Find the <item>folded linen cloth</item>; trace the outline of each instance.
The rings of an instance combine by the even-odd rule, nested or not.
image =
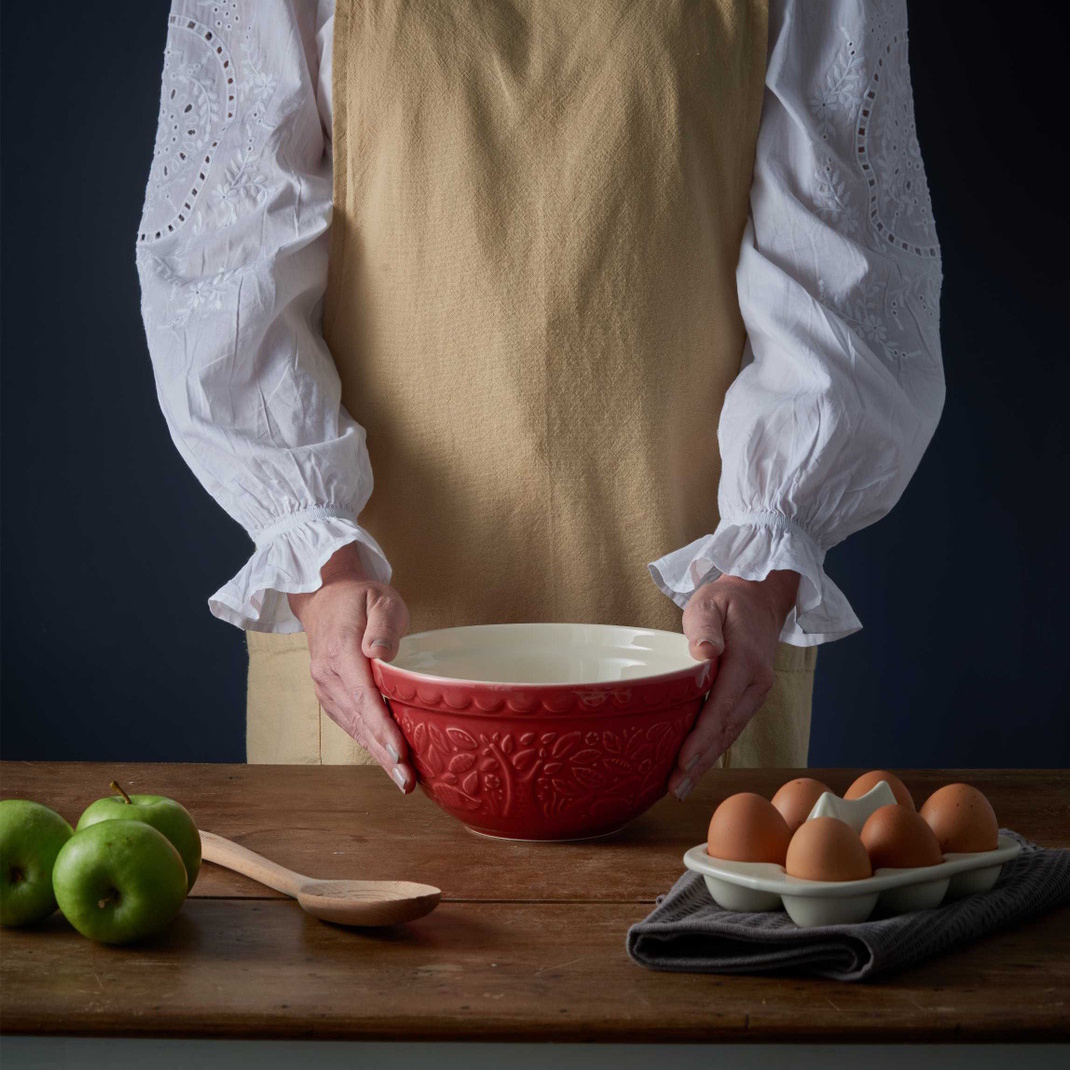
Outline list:
[[[1070,904],[1070,850],[1045,849],[1008,829],[999,830],[1022,845],[1022,853],[1006,863],[994,888],[934,908],[858,923],[800,928],[781,910],[766,912],[734,912],[721,909],[712,899],[700,874],[688,870],[658,902],[650,916],[630,927],[625,945],[632,960],[651,969],[680,972],[757,973],[787,970],[845,981],[857,981],[900,969],[994,931],[1005,928],[1057,906]]]

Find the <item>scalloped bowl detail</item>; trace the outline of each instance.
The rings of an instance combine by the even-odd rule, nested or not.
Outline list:
[[[698,715],[716,673],[716,660],[695,661],[682,633],[621,626],[554,622],[464,626],[423,632],[403,637],[393,661],[371,658],[372,674],[412,753],[420,787],[436,804],[475,831],[490,836],[528,840],[569,840],[607,834],[635,818],[663,796],[680,746]]]

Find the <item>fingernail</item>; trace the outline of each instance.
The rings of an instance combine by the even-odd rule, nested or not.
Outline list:
[[[690,773],[697,765],[700,761],[701,755],[695,755],[683,768],[686,773]]]
[[[716,646],[712,642],[703,640],[697,644],[700,651],[708,657],[715,657],[718,651]]]
[[[387,743],[385,748],[396,764],[400,761],[400,756],[397,750],[391,743]]]
[[[380,646],[384,647],[388,647],[391,645],[390,640],[386,639],[374,639],[371,644],[372,647]]]
[[[685,777],[677,786],[673,791],[673,795],[680,801],[684,801],[690,792],[693,786],[690,777]]]
[[[406,793],[406,779],[404,774],[396,765],[390,772],[391,777],[399,787],[402,792]]]

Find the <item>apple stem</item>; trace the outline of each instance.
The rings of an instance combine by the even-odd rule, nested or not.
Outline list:
[[[126,804],[132,804],[132,800],[124,789],[119,784],[115,779],[110,784],[111,788],[121,794]]]

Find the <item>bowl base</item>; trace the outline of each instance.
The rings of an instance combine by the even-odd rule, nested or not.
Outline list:
[[[503,834],[484,831],[465,825],[466,830],[480,837],[496,840],[525,843],[574,843],[594,840],[612,836],[619,832],[626,826],[627,822],[605,832],[590,834],[582,836],[556,839],[550,838],[527,838],[508,836]]]

